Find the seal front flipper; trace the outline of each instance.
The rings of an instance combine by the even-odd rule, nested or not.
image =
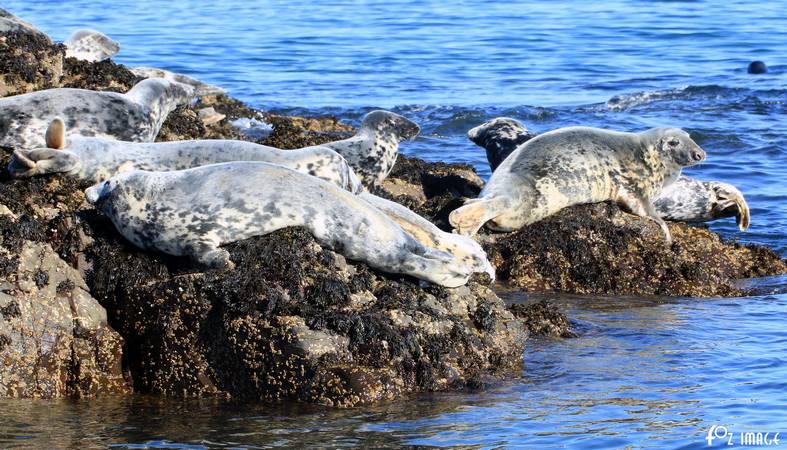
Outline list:
[[[214,269],[225,269],[230,270],[234,269],[235,265],[230,259],[230,254],[226,250],[219,248],[213,248],[204,246],[201,252],[194,254],[194,259],[203,266]]]
[[[502,214],[509,208],[511,203],[508,199],[499,197],[494,197],[490,198],[480,198],[468,200],[463,206],[451,212],[449,216],[449,221],[453,227],[459,234],[471,236],[476,234],[485,223],[497,217]]]
[[[619,189],[614,200],[626,210],[635,215],[645,218],[649,218],[659,225],[665,236],[665,240],[668,245],[672,242],[670,231],[665,221],[660,217],[652,203],[652,202],[640,196],[632,194],[624,189]]]

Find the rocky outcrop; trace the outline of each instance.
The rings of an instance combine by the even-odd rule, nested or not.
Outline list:
[[[682,223],[668,223],[674,242],[667,246],[656,223],[623,212],[615,204],[603,203],[573,207],[517,232],[493,237],[485,246],[500,277],[513,285],[532,292],[554,291],[581,294],[688,296],[704,297],[747,295],[734,282],[738,279],[787,273],[787,265],[774,251],[763,247],[726,242],[717,234],[702,226],[692,226]]]
[[[103,393],[128,393],[129,387],[121,371],[122,337],[108,326],[105,310],[89,293],[86,285],[78,273],[61,259],[48,244],[21,239],[17,231],[30,225],[25,217],[17,218],[5,205],[0,205],[0,226],[2,233],[0,244],[0,260],[2,264],[2,276],[0,280],[0,397],[56,398],[64,396],[77,397],[88,397]]]
[[[0,9],[0,97],[11,95],[15,95],[58,86],[60,79],[63,75],[64,55],[65,48],[61,45],[53,45],[47,36],[31,28],[20,26],[12,26],[16,23],[3,15],[4,10]]]
[[[489,378],[519,373],[527,334],[571,337],[570,324],[560,311],[543,302],[505,307],[505,303],[479,278],[459,289],[446,289],[376,271],[320,246],[305,230],[294,228],[228,245],[236,269],[202,272],[188,260],[139,250],[120,237],[111,224],[84,204],[83,185],[61,177],[10,180],[5,170],[12,149],[1,149],[0,160],[0,284],[0,396],[85,396],[128,389],[123,373],[127,373],[136,391],[175,396],[214,396],[270,400],[289,399],[344,407],[398,398],[407,393],[477,386]],[[531,292],[552,291],[577,293],[686,295],[740,295],[733,279],[786,272],[784,262],[771,250],[725,242],[705,228],[670,223],[675,243],[666,247],[655,225],[624,213],[612,204],[574,207],[517,233],[480,236],[498,270],[498,279]],[[169,115],[158,140],[214,138],[247,139],[229,121],[244,117],[266,120],[274,129],[261,143],[283,148],[297,148],[347,137],[354,129],[332,117],[302,118],[263,113],[225,95],[206,97]],[[401,155],[389,178],[374,192],[413,209],[446,230],[448,214],[466,198],[477,196],[483,184],[471,166],[427,162]],[[8,66],[7,93],[61,86],[125,92],[139,80],[129,70],[110,61],[86,63],[67,58],[61,72],[51,70],[47,58],[19,60],[17,51],[62,54],[62,47],[29,39],[0,50],[0,65]],[[208,107],[226,118],[208,124],[200,119],[199,111]]]

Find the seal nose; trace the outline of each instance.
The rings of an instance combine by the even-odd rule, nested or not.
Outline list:
[[[698,162],[702,161],[705,157],[705,152],[702,150],[694,150],[692,153],[692,157],[694,161]]]

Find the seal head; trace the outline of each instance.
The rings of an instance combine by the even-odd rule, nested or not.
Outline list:
[[[119,43],[113,40],[106,35],[98,31],[89,29],[79,29],[72,33],[70,37],[63,42],[66,47],[66,57],[71,57],[90,62],[98,62],[109,58],[115,55],[120,51],[120,47]]]
[[[379,184],[387,177],[394,165],[398,154],[399,142],[415,139],[420,131],[420,127],[409,119],[389,111],[376,110],[366,114],[356,135],[350,138],[324,144],[343,156],[354,170],[366,187],[371,187]]]
[[[511,153],[520,145],[535,137],[525,126],[518,121],[514,119],[506,117],[499,117],[484,123],[469,130],[467,134],[468,138],[477,145],[483,147],[486,151],[487,157],[491,170],[494,171],[507,156]]]

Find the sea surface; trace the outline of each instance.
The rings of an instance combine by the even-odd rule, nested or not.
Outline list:
[[[98,0],[94,1],[4,0],[1,5],[62,41],[77,28],[99,29],[121,43],[120,64],[162,67],[227,88],[228,93],[262,109],[299,114],[334,114],[354,124],[370,109],[389,108],[422,124],[422,136],[401,146],[402,153],[432,160],[473,163],[484,177],[490,175],[483,151],[465,138],[468,129],[496,116],[512,116],[538,133],[566,125],[588,125],[632,132],[663,125],[685,128],[708,153],[707,162],[685,172],[700,179],[730,182],[742,189],[752,210],[751,230],[740,234],[731,218],[709,225],[728,239],[765,244],[787,255],[787,2],[705,1],[412,1],[206,1]],[[738,444],[740,432],[783,432],[781,447],[787,447],[787,277],[753,283],[760,296],[726,299],[554,298],[576,322],[579,339],[530,339],[522,377],[478,392],[415,396],[399,403],[342,411],[299,405],[260,405],[205,401],[164,401],[143,396],[85,401],[0,401],[0,446],[160,448],[438,445],[471,447],[614,448],[705,448],[711,426],[718,437],[713,443],[724,448],[730,435]],[[770,69],[766,75],[748,75],[745,68],[752,60],[763,60]],[[507,296],[510,301],[522,301],[516,293]]]

